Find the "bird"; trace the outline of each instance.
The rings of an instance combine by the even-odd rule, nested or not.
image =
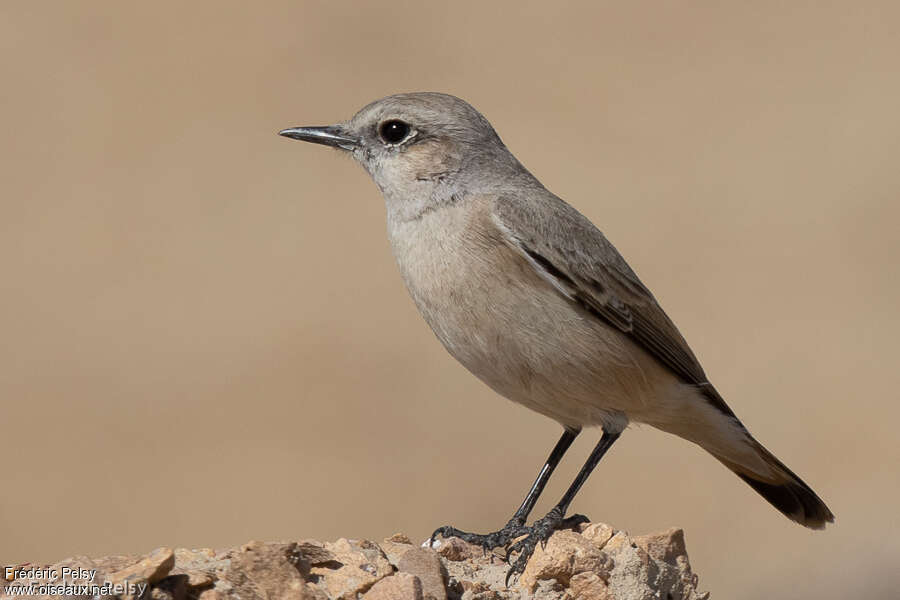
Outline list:
[[[278,132],[284,137],[333,147],[348,154],[367,171],[384,197],[389,241],[403,280],[419,312],[452,357],[501,396],[557,421],[564,429],[518,509],[501,529],[487,534],[470,533],[448,525],[436,529],[429,541],[454,536],[489,550],[505,547],[509,578],[522,573],[537,545],[545,543],[554,531],[588,522],[583,515],[567,516],[569,505],[598,463],[631,422],[646,424],[699,445],[792,521],[815,530],[835,521],[832,512],[810,487],[752,436],[710,381],[679,330],[618,251],[587,217],[548,190],[507,148],[488,120],[470,104],[452,95],[432,92],[394,94],[367,104],[349,120],[326,126],[291,127]],[[527,519],[557,465],[582,429],[599,426],[601,437],[564,496],[546,515],[527,526]]]

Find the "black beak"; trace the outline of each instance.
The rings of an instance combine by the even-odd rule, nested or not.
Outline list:
[[[343,127],[336,125],[331,126],[299,127],[285,129],[279,132],[279,135],[303,141],[336,147],[346,150],[352,150],[359,145],[359,140],[348,135]]]

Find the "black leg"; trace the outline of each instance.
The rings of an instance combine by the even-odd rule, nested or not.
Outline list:
[[[518,552],[518,556],[515,562],[511,566],[506,578],[507,586],[511,576],[516,573],[522,573],[538,542],[545,544],[554,531],[589,521],[584,515],[575,515],[565,519],[565,513],[577,493],[606,452],[621,434],[604,431],[602,437],[575,479],[562,498],[546,516],[538,520],[529,528],[525,528],[529,535],[512,546],[507,553],[507,560],[510,554]]]
[[[524,526],[527,518],[547,483],[551,475],[567,450],[580,432],[580,429],[566,429],[553,449],[521,505],[510,520],[501,530],[488,534],[474,534],[465,532],[450,526],[446,526],[436,529],[429,540],[432,544],[437,534],[445,538],[458,537],[469,543],[479,545],[487,551],[497,547],[505,546],[516,537],[529,533],[529,529]]]
[[[530,513],[547,483],[552,473],[561,460],[563,456],[580,432],[580,430],[572,430],[566,429],[555,446],[518,510],[516,512],[511,520],[523,524]]]

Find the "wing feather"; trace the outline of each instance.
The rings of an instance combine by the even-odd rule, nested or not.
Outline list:
[[[708,380],[699,362],[674,324],[615,248],[589,220],[568,204],[542,189],[540,194],[533,194],[526,203],[507,196],[500,196],[495,201],[492,215],[506,242],[525,257],[541,276],[572,301],[594,316],[624,333],[684,381],[700,387],[711,404],[729,416],[735,416]]]

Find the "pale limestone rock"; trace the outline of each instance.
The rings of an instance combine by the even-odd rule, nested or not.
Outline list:
[[[604,550],[608,553],[614,553],[620,551],[623,547],[632,545],[632,541],[629,537],[626,532],[618,531],[608,540],[604,546]]]
[[[567,530],[554,532],[543,549],[539,544],[521,576],[519,584],[522,589],[534,592],[540,580],[553,580],[566,587],[573,576],[583,572],[592,572],[604,579],[608,577],[613,565],[610,558],[580,534]]]
[[[586,571],[577,574],[571,577],[567,593],[572,600],[615,600],[607,584],[602,577],[596,573]]]
[[[591,523],[585,527],[581,534],[586,539],[593,543],[598,549],[602,549],[613,536],[617,532],[610,526],[603,523]]]
[[[398,532],[389,537],[384,540],[387,542],[391,542],[401,544],[412,545],[412,542],[409,537],[405,534]]]
[[[626,536],[620,540],[616,540],[618,533],[607,545],[605,550],[613,553],[615,563],[608,582],[609,587],[615,599],[640,600],[656,600],[660,598],[703,600],[709,595],[697,592],[697,578],[692,572],[686,556],[671,556],[677,547],[679,536],[670,531],[660,535],[669,538],[665,541],[657,539],[649,543],[645,539],[641,542],[653,551],[656,556],[652,556],[633,539]],[[662,557],[672,557],[671,563],[660,559]]]
[[[387,538],[379,545],[391,564],[396,565],[405,553],[414,547],[409,538],[401,534],[395,534],[389,538]]]
[[[175,558],[174,551],[170,548],[158,548],[135,563],[125,568],[109,574],[106,579],[113,584],[132,584],[136,585],[156,583],[165,577],[175,565]]]
[[[456,539],[442,540],[437,553],[412,544],[407,536],[397,533],[378,545],[372,542],[341,539],[331,544],[310,540],[275,543],[254,542],[238,548],[223,550],[161,549],[148,556],[73,557],[50,566],[58,569],[63,566],[96,569],[100,583],[111,576],[143,578],[152,586],[142,600],[260,600],[267,598],[314,600],[449,600],[705,600],[709,595],[697,592],[697,578],[690,568],[682,531],[676,529],[649,535],[632,537],[601,523],[581,525],[577,531],[555,532],[544,549],[538,547],[523,576],[504,585],[508,565],[494,553],[484,554],[481,549]],[[0,578],[0,600],[20,599],[3,592],[6,585],[30,583],[19,579],[9,583]]]
[[[323,545],[329,554],[329,560],[311,565],[310,578],[316,578],[318,587],[326,593],[328,597],[337,600],[356,600],[357,595],[365,592],[379,580],[393,573],[393,567],[379,546],[367,540],[359,541],[342,538],[335,542]]]
[[[183,572],[187,579],[186,585],[191,588],[205,587],[212,584],[214,580],[213,575],[205,571],[193,570],[187,570]]]
[[[435,600],[447,600],[446,582],[446,572],[437,553],[432,548],[413,547],[401,557],[397,564],[398,571],[411,574],[417,576],[421,581],[424,597],[431,597]]]
[[[230,562],[222,575],[224,586],[217,586],[217,591],[225,593],[224,598],[258,599],[279,598],[287,600],[307,600],[308,596],[304,579],[296,566],[296,543],[274,543],[250,542],[229,555]]]
[[[686,550],[683,530],[677,528],[673,528],[664,532],[641,536],[634,536],[633,541],[653,558],[671,564],[676,564],[678,557],[686,556]]]
[[[422,582],[417,576],[407,573],[402,572],[382,579],[378,582],[363,596],[364,600],[424,600]]]
[[[471,558],[475,555],[483,555],[484,551],[479,547],[471,545],[456,537],[452,537],[447,539],[443,539],[437,549],[437,553],[441,556],[450,561],[459,561]]]
[[[169,572],[169,577],[184,576],[186,586],[191,589],[209,587],[215,580],[215,574],[207,567],[215,556],[215,551],[208,548],[195,549],[191,550],[180,548],[174,550],[175,560],[175,567]]]

